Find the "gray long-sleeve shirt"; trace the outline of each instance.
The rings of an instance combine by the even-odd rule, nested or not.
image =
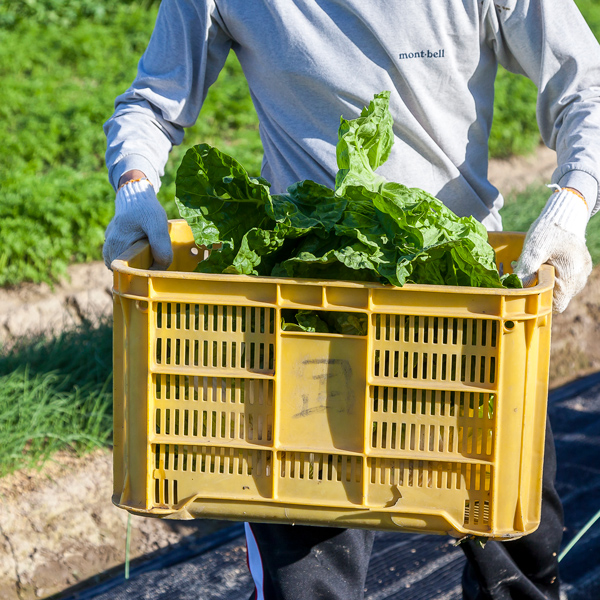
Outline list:
[[[195,123],[209,86],[215,81],[231,48],[242,65],[259,119],[264,153],[262,174],[278,193],[293,183],[307,178],[332,187],[337,169],[335,147],[340,116],[355,118],[376,92],[391,90],[390,108],[394,121],[395,142],[390,158],[378,171],[388,179],[429,191],[459,215],[473,215],[491,230],[501,229],[502,194],[487,180],[488,140],[492,121],[494,84],[498,61],[509,70],[529,76],[538,87],[537,118],[543,141],[557,152],[558,167],[552,182],[578,189],[585,197],[592,214],[600,205],[600,47],[572,0],[419,0],[163,0],[148,48],[140,60],[137,77],[130,88],[116,99],[114,114],[105,125],[108,144],[106,158],[111,182],[115,187],[121,175],[132,168],[144,171],[158,190],[170,149],[183,141],[184,128]]]

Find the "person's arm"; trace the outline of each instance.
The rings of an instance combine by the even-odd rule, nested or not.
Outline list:
[[[501,7],[489,1],[486,18],[487,41],[495,51],[500,63],[509,70],[529,77],[538,87],[537,118],[540,131],[545,144],[557,152],[557,168],[552,177],[552,184],[559,192],[551,194],[542,213],[529,230],[523,251],[516,268],[517,274],[528,284],[532,279],[542,263],[554,264],[556,275],[554,310],[560,312],[565,309],[572,297],[582,289],[591,270],[591,260],[585,242],[585,230],[589,219],[600,207],[600,46],[572,0],[506,0]]]
[[[162,0],[155,27],[148,46],[139,63],[137,76],[130,88],[116,99],[114,113],[104,126],[107,142],[106,161],[110,181],[116,191],[115,216],[107,228],[103,252],[107,267],[121,253],[137,240],[148,237],[156,265],[166,268],[172,259],[166,214],[156,198],[169,154],[173,145],[182,143],[185,128],[195,123],[209,87],[216,79],[224,64],[231,46],[231,40],[225,32],[220,16],[213,0],[206,0],[192,3],[184,0]]]
[[[147,48],[139,62],[137,75],[130,88],[115,99],[115,111],[104,127],[107,138],[106,160],[110,180],[115,190],[123,174],[133,169],[143,171],[158,191],[166,162],[172,146],[182,143],[185,128],[195,123],[209,88],[216,79],[224,64],[232,44],[213,0],[193,2],[182,0],[163,0],[160,6],[155,27]]]

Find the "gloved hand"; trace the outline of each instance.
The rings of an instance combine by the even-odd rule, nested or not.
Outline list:
[[[592,261],[585,242],[585,231],[589,218],[588,207],[584,198],[577,191],[566,188],[558,189],[549,199],[538,219],[532,224],[526,236],[522,253],[516,265],[515,272],[523,282],[524,286],[533,285],[536,273],[542,264],[547,263],[555,267],[555,283],[553,305],[553,312],[563,312],[573,297],[582,290],[592,269]]]
[[[154,261],[152,268],[167,269],[173,259],[173,254],[168,229],[168,219],[165,211],[158,201],[152,185],[147,179],[131,181],[121,186],[117,192],[115,202],[115,215],[107,227],[103,251],[103,255],[106,266],[110,269],[111,263],[128,248],[139,240],[148,237]]]

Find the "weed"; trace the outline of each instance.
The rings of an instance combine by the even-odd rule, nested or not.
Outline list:
[[[105,141],[102,125],[111,115],[115,98],[128,88],[135,76],[137,61],[147,45],[156,16],[156,8],[111,4],[112,17],[108,22],[90,17],[75,19],[66,36],[64,24],[36,18],[18,21],[9,29],[0,27],[0,76],[3,82],[0,109],[0,136],[4,142],[0,148],[0,187],[2,194],[0,205],[0,267],[0,285],[16,285],[22,281],[53,282],[65,274],[68,264],[100,259],[105,229],[114,211],[114,192],[109,184],[104,163]],[[262,154],[257,119],[239,63],[232,54],[228,60],[218,82],[209,92],[197,124],[188,130],[182,147],[174,149],[167,165],[159,197],[171,219],[179,216],[174,204],[175,172],[186,146],[203,141],[218,145],[259,173]],[[75,0],[11,3],[9,7],[26,4],[42,11],[51,6],[62,15]],[[7,10],[3,3],[0,15]]]
[[[36,337],[21,340],[18,344],[0,355],[0,477],[18,468],[40,465],[57,450],[68,448],[81,452],[110,443],[112,428],[112,329],[109,323],[103,322],[97,327],[86,323],[55,338]]]

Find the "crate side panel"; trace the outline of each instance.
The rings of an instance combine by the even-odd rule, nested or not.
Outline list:
[[[287,284],[280,284],[279,288],[280,302],[282,306],[295,306],[303,308],[320,308],[324,306],[325,300],[323,286],[312,283],[301,284],[297,283],[291,283]]]
[[[438,291],[408,288],[373,288],[372,293],[372,307],[374,311],[401,314],[466,317],[472,317],[481,315],[500,316],[502,295],[500,290],[486,290],[488,293],[462,293],[453,288],[446,291]]]
[[[221,371],[237,371],[242,375],[250,373],[274,374],[276,328],[276,310],[270,307],[221,305],[163,301],[154,303],[155,311],[155,335],[153,350],[153,367],[209,367],[217,374]]]
[[[366,382],[366,358],[367,340],[363,338],[339,337],[322,337],[311,334],[289,336],[282,335],[280,342],[283,363],[280,367],[279,381],[281,402],[276,435],[280,449],[303,449],[312,448],[316,451],[341,451],[364,452],[364,417],[365,413],[364,398]]]
[[[372,376],[379,382],[400,385],[418,381],[428,383],[471,385],[475,387],[494,389],[497,384],[499,341],[501,325],[499,320],[428,316],[409,314],[378,314],[371,315],[372,335]]]
[[[148,395],[149,387],[148,350],[149,340],[147,303],[143,306],[137,301],[129,299],[122,299],[123,304],[128,304],[125,312],[128,316],[125,337],[125,367],[126,371],[125,386],[126,425],[128,434],[128,447],[127,465],[129,476],[129,487],[132,500],[137,506],[146,506],[148,497],[148,458],[149,454],[148,439],[149,424],[148,419],[149,411],[152,404],[152,398]]]
[[[348,308],[365,309],[369,308],[369,288],[357,288],[327,286],[325,290],[326,296],[326,301],[329,308]]]
[[[542,470],[545,445],[545,427],[547,411],[551,316],[549,315],[527,323],[526,339],[527,347],[527,374],[523,444],[520,489],[520,507],[524,529],[528,529],[539,523],[541,516]]]
[[[495,395],[481,392],[465,392],[371,386],[369,396],[368,430],[371,434],[369,453],[390,456],[409,453],[416,458],[429,458],[436,457],[453,460],[466,458],[492,462],[494,455],[495,409]]]
[[[349,507],[363,504],[363,457],[332,453],[292,451],[277,452],[278,470],[276,474],[277,480],[278,500],[282,502],[304,503],[317,509],[321,506],[328,506]]]
[[[153,276],[152,283],[155,294],[176,301],[182,302],[200,299],[204,302],[215,304],[227,304],[246,305],[259,304],[264,305],[269,304],[275,306],[277,301],[277,283],[259,282],[248,276],[231,276],[227,279],[217,280],[193,276],[186,277],[183,273],[180,277],[167,277]]]
[[[435,461],[371,457],[366,460],[369,477],[367,492],[367,502],[369,507],[393,508],[404,514],[420,515],[426,521],[428,512],[446,514],[449,521],[473,531],[489,533],[492,527],[492,518],[491,491],[493,480],[493,469],[491,465]]]
[[[125,376],[126,372],[125,353],[125,340],[126,326],[129,317],[123,312],[129,309],[128,301],[123,302],[117,294],[113,294],[113,494],[118,501],[124,501],[127,471],[125,462],[128,451],[126,446],[129,442],[127,426],[125,400],[127,396],[125,389]]]
[[[510,321],[503,328],[500,342],[499,371],[499,386],[496,404],[496,445],[495,449],[496,483],[494,490],[497,530],[509,531],[515,527],[518,532],[520,528],[517,522],[520,518],[519,484],[521,473],[523,442],[523,431],[525,415],[526,371],[527,366],[526,343],[526,335],[527,321]],[[531,460],[530,454],[525,460]]]
[[[172,443],[191,443],[227,445],[236,444],[247,446],[273,444],[273,397],[274,381],[267,379],[204,377],[160,373],[153,375],[154,405],[152,431],[156,439],[160,438],[165,444],[167,439]]]
[[[152,446],[152,478],[151,485],[153,507],[171,508],[197,497],[238,500],[242,511],[242,502],[255,498],[271,498],[273,472],[271,451],[262,449],[235,448],[223,446],[213,446],[170,444],[157,444]]]

